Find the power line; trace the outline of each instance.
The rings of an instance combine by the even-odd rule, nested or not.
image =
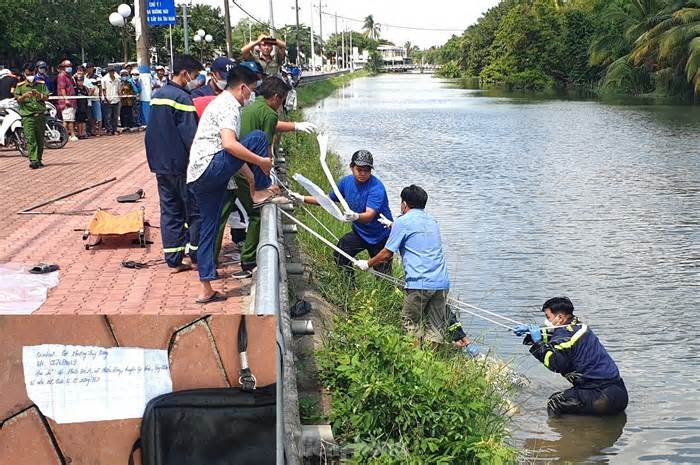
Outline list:
[[[434,28],[417,27],[388,24],[388,23],[377,22],[377,24],[388,27],[400,29],[415,30],[425,31],[442,32],[463,32],[465,29],[456,29]],[[346,20],[360,23],[364,23],[364,19],[352,18],[340,15],[337,15],[338,18],[341,18]],[[323,12],[324,15],[332,16],[336,16],[336,15],[327,12]]]

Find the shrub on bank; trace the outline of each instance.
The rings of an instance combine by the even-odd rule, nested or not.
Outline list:
[[[358,273],[357,286],[351,287],[348,279],[337,268],[327,247],[308,233],[301,231],[297,237],[302,250],[312,265],[312,276],[326,299],[339,308],[332,332],[326,335],[323,349],[317,356],[322,382],[331,391],[332,409],[330,416],[335,434],[344,445],[354,449],[351,463],[374,464],[435,464],[468,463],[501,464],[515,461],[515,452],[509,445],[502,396],[486,378],[484,366],[466,357],[459,351],[420,347],[400,328],[403,291],[366,273]],[[318,162],[318,147],[312,135],[289,134],[282,141],[288,153],[289,174],[299,172],[327,191],[331,188]],[[319,207],[296,208],[295,216],[333,242],[348,230],[348,225],[338,222]],[[328,95],[342,83],[326,81],[299,89],[299,100],[307,105]],[[328,156],[329,167],[337,179],[345,169],[337,156]],[[302,116],[299,111],[291,117],[298,120]],[[319,225],[313,217],[318,218],[328,230]]]

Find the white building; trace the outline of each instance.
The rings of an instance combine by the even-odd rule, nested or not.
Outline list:
[[[385,64],[404,64],[407,60],[406,48],[392,45],[381,45],[377,47],[378,52],[380,53]]]

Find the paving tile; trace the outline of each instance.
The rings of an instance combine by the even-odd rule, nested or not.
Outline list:
[[[4,464],[21,465],[60,465],[61,461],[52,443],[49,435],[36,409],[30,408],[5,422],[0,429],[0,463]]]
[[[109,315],[108,319],[119,345],[123,347],[141,347],[157,349],[167,349],[172,335],[180,328],[190,323],[199,317],[195,316],[188,316],[166,315],[159,316],[147,315]]]
[[[103,316],[86,316],[65,318],[61,316],[35,315],[30,317],[24,316],[8,316],[0,317],[0,393],[0,419],[5,418],[29,406],[30,402],[26,395],[22,365],[22,345],[55,344],[69,344],[92,345],[110,347],[116,345]]]
[[[49,291],[48,300],[37,312],[75,314],[91,313],[136,314],[172,313],[176,314],[237,313],[248,309],[249,281],[239,281],[226,277],[215,284],[217,288],[226,290],[230,299],[211,308],[193,305],[198,293],[198,277],[195,271],[173,275],[164,263],[138,270],[122,268],[122,260],[146,261],[162,259],[162,245],[159,229],[148,228],[148,238],[154,243],[145,248],[132,245],[129,240],[109,238],[105,243],[90,250],[84,250],[81,231],[86,227],[94,210],[100,207],[112,213],[125,213],[144,205],[147,222],[159,226],[159,207],[155,176],[148,170],[143,143],[143,132],[112,137],[103,137],[68,143],[64,149],[45,152],[46,167],[39,170],[29,170],[26,159],[17,157],[13,151],[0,151],[0,170],[3,174],[3,182],[0,186],[0,211],[4,211],[3,224],[6,235],[0,238],[0,262],[21,262],[29,264],[41,261],[57,263],[61,266],[59,286]],[[117,177],[117,181],[89,190],[39,209],[42,213],[56,211],[63,214],[45,215],[16,215],[17,211],[112,177]],[[145,189],[146,197],[136,204],[120,204],[115,201],[117,196],[134,191],[139,188]],[[239,268],[227,266],[220,271],[226,276]],[[165,305],[155,303],[171,297]],[[230,237],[226,237],[225,247],[230,247]],[[39,186],[33,190],[26,186]]]
[[[204,386],[209,387],[228,387],[228,383],[211,333],[205,321],[201,321],[177,333],[169,356],[173,390],[181,390]]]

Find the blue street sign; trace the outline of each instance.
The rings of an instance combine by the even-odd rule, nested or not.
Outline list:
[[[165,25],[176,25],[176,12],[174,0],[146,0],[147,4],[146,8],[147,24],[156,26]]]

